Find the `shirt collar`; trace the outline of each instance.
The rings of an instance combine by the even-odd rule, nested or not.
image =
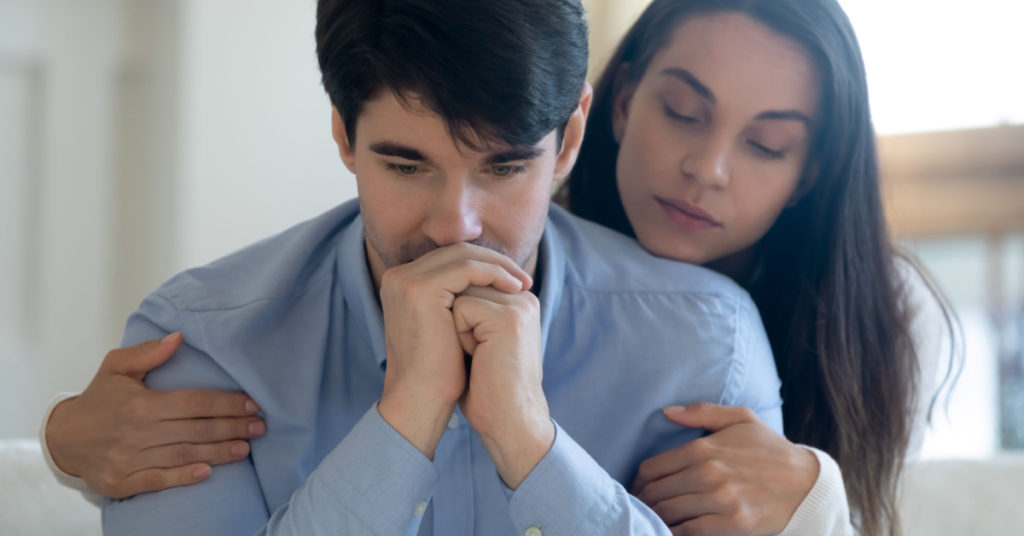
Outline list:
[[[374,294],[374,286],[367,262],[365,247],[364,229],[361,217],[357,216],[343,233],[338,249],[337,265],[337,278],[342,290],[343,297],[350,310],[350,317],[371,347],[377,363],[382,369],[386,361],[383,314]],[[564,282],[565,257],[561,242],[556,229],[549,217],[540,243],[538,264],[540,271],[541,292],[539,298],[541,308],[542,356],[546,346],[551,324],[560,303]],[[552,205],[554,211],[561,209]]]

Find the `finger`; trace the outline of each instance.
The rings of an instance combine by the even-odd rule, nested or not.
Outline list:
[[[650,507],[673,497],[689,494],[706,492],[712,490],[722,481],[709,471],[698,466],[692,466],[648,483],[638,490],[635,496]]]
[[[156,420],[167,420],[224,417],[242,417],[252,415],[260,411],[259,406],[246,394],[240,393],[206,390],[176,390],[165,392],[153,392],[156,398],[153,405],[156,409]]]
[[[669,528],[674,536],[717,536],[728,534],[728,524],[723,516],[716,514],[712,514],[689,520],[681,524]]]
[[[227,441],[218,443],[197,444],[183,443],[154,447],[140,451],[131,466],[131,471],[136,472],[151,469],[171,469],[199,464],[206,464],[212,466],[234,462],[245,458],[250,452],[249,444],[244,441]]]
[[[463,260],[456,263],[447,265],[425,275],[431,288],[437,288],[445,292],[457,295],[463,292],[471,286],[487,287],[492,286],[500,291],[512,294],[520,292],[524,284],[518,279],[514,277],[504,268],[498,265],[472,260]]]
[[[161,340],[150,340],[137,345],[114,350],[107,354],[101,368],[107,367],[113,372],[131,377],[140,382],[148,372],[167,361],[179,348],[183,339],[181,333],[176,332],[168,335]]]
[[[191,443],[196,444],[213,443],[232,440],[258,438],[266,433],[266,425],[262,420],[252,417],[242,417],[240,418],[216,418],[171,420],[158,422],[149,431],[143,435],[141,447],[147,448],[180,443]]]
[[[483,343],[486,339],[485,334],[478,331],[477,327],[487,319],[499,314],[502,306],[486,299],[468,296],[460,296],[453,304],[452,310],[457,334],[471,333],[477,341]]]
[[[714,453],[706,438],[700,438],[650,458],[641,463],[636,477],[631,487],[635,489],[642,489],[650,483],[679,472],[689,467],[695,466],[712,458]]]
[[[122,499],[142,493],[154,492],[172,488],[197,484],[208,478],[211,473],[211,466],[204,464],[193,464],[188,466],[171,469],[148,469],[136,472],[130,475],[120,484],[105,492],[114,499]]]
[[[692,428],[702,428],[715,433],[731,425],[746,423],[757,423],[761,421],[752,410],[744,407],[732,407],[703,402],[683,406],[672,406],[662,409],[667,419],[675,423]]]
[[[672,497],[654,505],[652,509],[665,524],[670,526],[692,520],[707,515],[718,514],[724,511],[724,506],[719,504],[710,493],[695,493]]]
[[[521,282],[523,289],[529,289],[532,285],[532,277],[522,268],[507,256],[485,247],[463,242],[458,244],[437,249],[426,254],[416,261],[419,270],[423,273],[434,270],[461,260],[472,260],[500,266]]]
[[[516,294],[510,294],[496,289],[492,287],[488,287],[470,286],[459,295],[478,298],[502,305],[513,305]]]

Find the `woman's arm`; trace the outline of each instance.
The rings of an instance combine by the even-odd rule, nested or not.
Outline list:
[[[60,483],[82,492],[89,501],[99,505],[99,495],[120,498],[202,482],[210,475],[210,466],[243,460],[250,450],[244,440],[262,436],[266,429],[263,421],[254,415],[260,409],[249,397],[240,393],[188,390],[161,392],[149,390],[143,383],[146,374],[169,359],[181,345],[181,335],[173,334],[166,338],[112,351],[107,355],[89,386],[79,395],[56,400],[45,417],[41,432],[41,443],[48,463]]]
[[[674,534],[707,534],[702,529],[713,526],[715,534],[799,536],[855,536],[842,474],[838,465],[828,454],[816,449],[791,443],[742,410],[706,404],[696,410],[673,414],[665,412],[669,419],[681,425],[708,429],[713,434],[644,462],[632,489],[640,499],[652,506],[673,529]],[[918,458],[927,424],[929,410],[937,387],[939,361],[950,353],[950,333],[939,303],[916,270],[908,263],[900,263],[905,286],[905,306],[912,319],[910,330],[919,365],[919,392],[906,459],[909,464]]]

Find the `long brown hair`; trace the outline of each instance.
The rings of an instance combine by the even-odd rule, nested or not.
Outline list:
[[[888,234],[881,201],[875,137],[869,113],[866,78],[860,50],[850,22],[835,0],[654,0],[626,35],[597,83],[585,137],[575,169],[558,195],[575,214],[635,237],[621,202],[615,176],[618,147],[611,127],[616,78],[625,64],[630,82],[638,83],[652,59],[684,20],[695,15],[739,11],[803,46],[813,59],[823,80],[821,117],[802,179],[811,186],[799,204],[785,210],[756,248],[757,277],[744,283],[760,310],[774,352],[782,388],[785,435],[792,441],[820,448],[836,459],[843,473],[856,524],[866,536],[900,533],[895,499],[918,402],[919,366],[910,332],[910,314],[895,251]],[[940,297],[951,336],[954,322]]]

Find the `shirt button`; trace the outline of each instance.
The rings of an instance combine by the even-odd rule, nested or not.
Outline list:
[[[448,428],[453,430],[457,428],[459,424],[459,419],[458,415],[453,413],[447,425]],[[535,535],[531,535],[529,536],[533,536]]]
[[[526,536],[542,536],[542,532],[541,529],[535,526],[531,526],[526,530],[525,535]]]
[[[415,505],[414,514],[415,517],[421,517],[425,512],[428,504],[424,501],[420,501]]]

